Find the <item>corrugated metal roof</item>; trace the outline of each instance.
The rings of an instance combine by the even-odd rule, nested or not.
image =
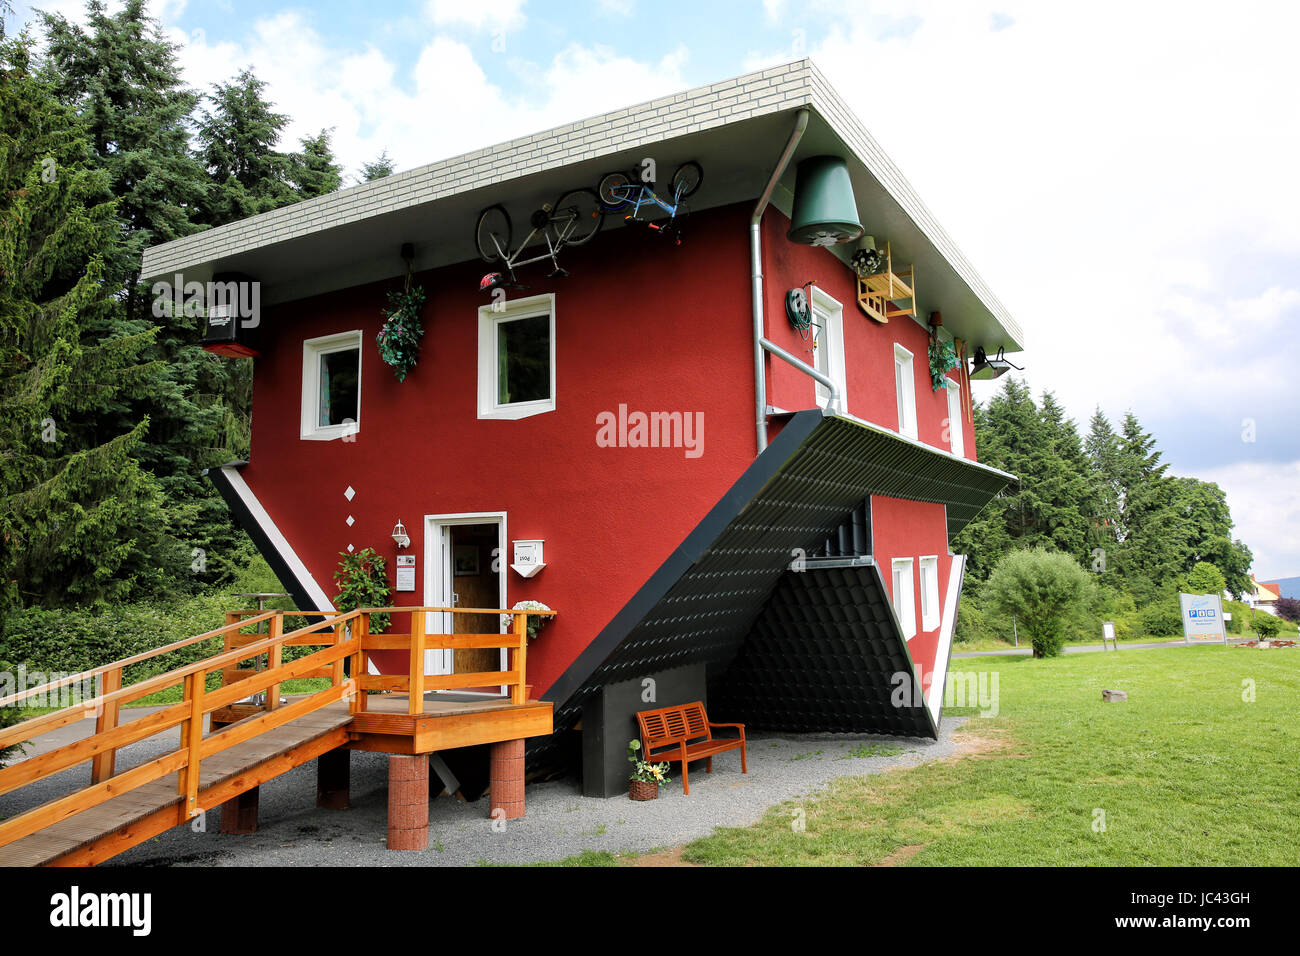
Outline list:
[[[723,677],[710,689],[709,710],[712,719],[743,722],[756,731],[876,733],[904,736],[936,737],[936,725],[922,699],[910,653],[898,627],[878,566],[872,562],[848,567],[821,568],[812,563],[803,571],[787,571]]]
[[[1014,479],[1010,474],[935,449],[864,421],[814,410],[799,411],[690,535],[543,696],[557,704],[555,723],[558,730],[575,723],[584,702],[601,686],[691,664],[709,664],[711,680],[734,659],[798,552],[814,555],[869,495],[880,495],[945,504],[950,535],[957,532]],[[859,584],[864,615],[879,607],[880,595]]]

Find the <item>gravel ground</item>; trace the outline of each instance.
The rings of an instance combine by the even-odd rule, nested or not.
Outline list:
[[[216,812],[208,815],[206,833],[180,826],[116,858],[108,865],[155,866],[453,866],[483,863],[512,864],[562,860],[585,851],[638,852],[671,848],[709,834],[718,826],[745,826],[758,821],[769,806],[813,795],[834,777],[867,775],[944,758],[955,752],[951,734],[966,718],[948,718],[938,741],[853,735],[757,735],[750,737],[748,774],[741,775],[737,752],[716,757],[713,774],[692,772],[692,795],[683,795],[678,774],[656,801],[640,803],[625,798],[583,798],[578,781],[568,779],[528,785],[526,817],[494,831],[486,797],[472,804],[441,796],[430,804],[430,848],[421,852],[389,852],[386,847],[386,755],[356,752],[352,756],[352,808],[346,812],[315,809],[315,767],[311,762],[261,787],[259,832],[242,836],[221,835]],[[851,757],[850,751],[874,743],[904,751],[893,756]]]

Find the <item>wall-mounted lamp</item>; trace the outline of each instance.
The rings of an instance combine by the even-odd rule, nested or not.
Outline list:
[[[1012,368],[1023,371],[1023,368],[1005,359],[1003,348],[999,348],[995,357],[990,359],[986,355],[985,351],[981,346],[975,349],[974,361],[969,377],[973,380],[990,380],[998,378]]]
[[[399,549],[406,548],[410,543],[410,539],[406,529],[400,519],[399,519],[392,532],[392,537]]]

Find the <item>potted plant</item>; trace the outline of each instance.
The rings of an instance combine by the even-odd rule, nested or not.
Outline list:
[[[628,744],[628,761],[634,764],[634,770],[630,778],[629,797],[633,800],[643,801],[657,798],[660,784],[666,784],[670,782],[667,772],[670,766],[666,763],[651,763],[641,759],[639,755],[641,744],[639,740],[633,739]]]
[[[549,621],[551,617],[534,616],[530,615],[527,619],[527,637],[530,642],[535,639],[543,626]],[[543,603],[536,601],[527,600],[518,602],[511,607],[513,611],[549,611],[553,610]],[[511,614],[502,614],[502,625],[508,631],[513,628],[513,620]]]

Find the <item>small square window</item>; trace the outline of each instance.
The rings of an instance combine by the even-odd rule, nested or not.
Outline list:
[[[360,432],[360,419],[362,334],[359,330],[304,341],[301,439],[307,440],[331,440]]]
[[[555,311],[553,295],[542,295],[506,303],[504,308],[485,306],[480,309],[478,411],[478,418],[517,419],[555,410]]]

